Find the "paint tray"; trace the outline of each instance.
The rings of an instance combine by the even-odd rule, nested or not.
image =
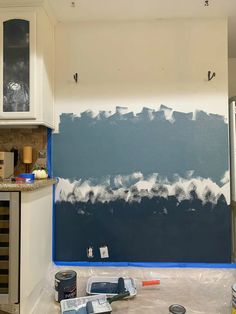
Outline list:
[[[97,295],[95,296],[90,296],[63,300],[60,302],[61,308],[61,314],[93,314],[91,313],[98,314],[108,314],[112,312],[112,309],[105,295]]]
[[[104,295],[109,296],[111,297],[125,292],[129,292],[129,296],[127,297],[131,298],[134,297],[137,293],[137,289],[136,284],[134,279],[129,277],[113,277],[93,276],[89,278],[87,282],[86,293],[90,295]]]

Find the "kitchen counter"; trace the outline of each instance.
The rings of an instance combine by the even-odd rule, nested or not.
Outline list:
[[[33,191],[44,187],[53,185],[57,183],[57,180],[53,178],[54,179],[47,179],[35,180],[34,183],[16,182],[12,182],[9,180],[4,180],[1,182],[0,180],[0,191],[21,191],[25,192],[29,191]]]

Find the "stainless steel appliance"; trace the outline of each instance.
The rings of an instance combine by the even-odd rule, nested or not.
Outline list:
[[[0,192],[0,304],[13,305],[19,303],[19,248],[20,230],[19,226],[20,212],[20,192]],[[1,306],[0,306],[0,309],[4,309]]]

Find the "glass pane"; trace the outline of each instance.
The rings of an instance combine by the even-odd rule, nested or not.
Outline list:
[[[3,112],[29,112],[29,21],[17,19],[8,20],[9,21],[4,22],[3,29]]]

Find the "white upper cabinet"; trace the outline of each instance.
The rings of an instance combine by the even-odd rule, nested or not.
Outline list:
[[[0,125],[43,125],[53,128],[53,70],[54,36],[54,27],[50,19],[42,7],[26,8],[12,8],[0,8]]]
[[[9,14],[4,14],[1,19],[1,83],[1,98],[0,115],[1,119],[36,119],[35,110],[35,80],[34,76],[35,72],[36,54],[36,44],[35,40],[36,36],[35,32],[36,26],[36,15],[33,13],[29,14],[16,12]]]

